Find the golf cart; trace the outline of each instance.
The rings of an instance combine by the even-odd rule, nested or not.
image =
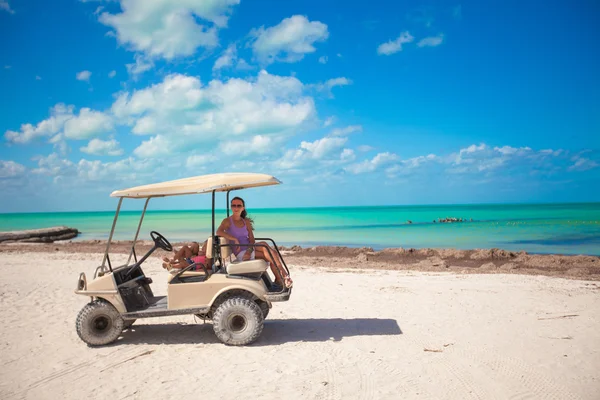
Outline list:
[[[229,195],[231,191],[248,188],[281,184],[279,180],[270,175],[250,173],[223,173],[188,178],[114,191],[110,197],[118,197],[119,201],[101,266],[97,267],[92,280],[87,281],[85,273],[80,273],[75,294],[91,296],[91,301],[77,314],[76,329],[79,337],[90,346],[106,345],[118,339],[124,329],[129,328],[137,319],[164,316],[191,314],[212,321],[215,334],[226,345],[245,345],[257,340],[263,329],[263,324],[273,302],[286,301],[290,298],[291,288],[276,286],[267,272],[268,263],[260,259],[244,261],[230,260],[232,246],[226,239],[215,235],[215,192],[227,192],[227,213],[229,217]],[[160,249],[170,252],[173,248],[167,239],[155,230],[149,233],[155,245],[139,259],[134,249],[150,198],[202,193],[212,193],[212,234],[207,240],[206,265],[193,263],[182,269],[173,269],[168,272],[167,296],[154,296],[151,287],[152,280],[143,273],[142,265],[155,250]],[[127,262],[123,265],[113,267],[109,254],[110,247],[123,198],[145,199],[145,203]],[[289,276],[289,271],[275,242],[269,238],[256,238],[255,247],[261,246],[258,241],[271,242]],[[264,251],[273,256],[269,247],[263,244]]]

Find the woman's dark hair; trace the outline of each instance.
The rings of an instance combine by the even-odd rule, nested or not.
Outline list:
[[[253,225],[254,222],[253,219],[247,216],[247,212],[246,209],[244,209],[241,214],[241,217],[246,220],[250,222]],[[231,202],[235,201],[233,200],[237,200],[241,201],[244,207],[245,208],[245,201],[240,197],[235,197],[231,199]]]

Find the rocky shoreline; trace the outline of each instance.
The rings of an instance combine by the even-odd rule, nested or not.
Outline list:
[[[523,251],[516,252],[499,249],[478,249],[468,250],[425,248],[421,249],[389,248],[377,251],[369,247],[355,248],[336,246],[323,246],[307,247],[295,246],[287,247],[281,246],[287,265],[296,265],[356,270],[364,269],[407,270],[437,272],[540,275],[576,279],[582,279],[600,281],[600,257],[583,255],[529,254]],[[96,254],[105,252],[106,240],[91,240],[89,241],[65,241],[53,243],[0,243],[0,252],[18,253],[31,252],[59,252]],[[132,241],[116,241],[111,244],[111,253],[129,253]],[[146,240],[136,243],[136,251],[138,255],[149,250],[154,243]],[[167,253],[158,249],[153,256],[162,257]],[[178,247],[184,243],[173,243],[174,247]]]

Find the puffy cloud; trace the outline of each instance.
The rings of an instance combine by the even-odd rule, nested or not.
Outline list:
[[[355,132],[362,132],[362,128],[363,129],[361,125],[352,125],[342,128],[338,128],[334,129],[331,133],[331,136],[345,136]]]
[[[213,71],[216,71],[226,67],[232,67],[237,58],[237,48],[235,44],[231,44],[215,62],[213,67]]]
[[[20,132],[12,131],[8,130],[5,134],[5,139],[9,142],[23,144],[28,143],[38,138],[53,135],[59,132],[67,121],[73,117],[74,106],[61,103],[54,106],[50,111],[51,116],[47,119],[40,122],[35,126],[29,123],[21,125]]]
[[[334,87],[351,85],[353,83],[350,79],[343,77],[334,78],[330,79],[323,83],[312,84],[308,86],[313,87],[318,91],[324,93],[329,96],[333,98],[332,90]]]
[[[328,61],[328,56],[321,56],[318,60],[318,62],[322,64],[326,64]]]
[[[345,170],[354,174],[359,174],[363,173],[372,172],[383,166],[388,165],[395,161],[399,158],[396,154],[387,152],[377,154],[374,158],[370,160],[366,160],[360,163],[349,165]]]
[[[274,167],[287,170],[294,169],[309,165],[314,169],[315,163],[330,157],[345,145],[347,138],[337,137],[325,137],[311,142],[302,141],[299,148],[287,150],[282,157],[274,162]],[[347,151],[345,156],[348,156]]]
[[[116,182],[124,182],[139,181],[143,176],[148,177],[156,175],[156,164],[152,164],[146,160],[138,160],[131,157],[114,162],[103,163],[98,160],[90,161],[82,158],[76,165],[73,165],[73,170],[75,171],[76,177],[80,183],[99,182],[103,183]]]
[[[278,135],[294,131],[315,114],[315,108],[313,99],[305,95],[305,86],[296,78],[271,75],[262,70],[255,79],[247,80],[234,78],[227,81],[214,80],[205,86],[198,78],[176,74],[167,76],[163,82],[139,91],[121,93],[113,105],[112,110],[121,122],[133,125],[132,132],[136,134],[155,135],[163,135],[165,141],[168,137],[169,147],[162,150],[154,147],[157,142],[144,142],[137,151],[147,155],[154,154],[164,154],[166,150],[179,149],[196,143],[214,141],[226,141],[237,136]]]
[[[575,161],[573,162],[575,163],[568,167],[568,171],[584,171],[598,167],[599,165],[598,163],[588,158],[581,157],[580,155],[577,155],[573,157],[572,156],[571,161]]]
[[[310,22],[307,17],[300,15],[295,15],[281,21],[278,25],[266,29],[263,27],[252,31],[251,35],[255,37],[252,47],[255,56],[263,63],[271,63],[278,61],[291,63],[299,61],[304,58],[304,55],[315,52],[314,43],[324,41],[328,38],[329,34],[327,25],[317,21]]]
[[[112,70],[108,75],[109,78],[114,78],[116,75],[116,71],[114,70]]]
[[[165,136],[157,135],[144,142],[134,150],[134,155],[141,158],[150,158],[165,157],[170,155],[173,150],[173,144]]]
[[[133,63],[126,64],[126,68],[129,75],[132,76],[135,81],[138,76],[151,69],[154,67],[154,63],[145,56],[139,54],[135,54],[134,57],[135,62]]]
[[[181,56],[188,56],[193,55],[199,47],[212,48],[218,45],[217,29],[225,27],[233,6],[239,4],[240,0],[215,0],[205,1],[185,0],[181,1],[163,0],[120,0],[122,12],[117,14],[112,14],[105,12],[100,15],[100,22],[115,29],[116,38],[120,44],[129,46],[132,50],[144,53],[150,57],[161,57],[169,60]],[[199,24],[198,19],[208,22],[210,26]]]
[[[67,159],[62,158],[58,153],[52,153],[45,157],[37,157],[33,159],[38,161],[38,168],[32,170],[33,173],[47,175],[56,177],[57,176],[71,176],[76,174],[76,169],[74,163]]]
[[[324,121],[323,126],[326,127],[330,126],[331,125],[335,122],[336,118],[335,116],[330,116]]]
[[[78,116],[74,116],[66,121],[64,127],[64,136],[69,139],[73,139],[82,140],[91,138],[109,132],[113,130],[113,125],[112,118],[108,115],[104,113],[92,110],[88,108],[82,108]]]
[[[224,154],[231,155],[246,156],[250,154],[263,154],[272,153],[274,148],[275,140],[268,136],[258,135],[253,137],[250,141],[240,141],[222,142],[220,145],[220,149]]]
[[[402,51],[402,45],[408,43],[414,42],[414,38],[407,30],[406,32],[402,32],[398,38],[394,40],[391,40],[385,43],[380,44],[377,49],[377,53],[380,55],[390,55]]]
[[[443,42],[444,35],[442,34],[437,35],[439,36],[428,37],[421,39],[417,44],[418,47],[436,47],[442,44]]]
[[[0,160],[0,179],[10,178],[17,177],[23,175],[26,171],[26,167],[20,164],[13,161],[8,161]]]
[[[214,162],[218,160],[216,156],[211,154],[204,154],[202,155],[193,155],[188,157],[186,161],[186,166],[191,169],[205,166]]]
[[[113,139],[107,141],[103,141],[99,139],[92,139],[87,146],[79,148],[81,151],[88,154],[102,156],[106,155],[111,156],[118,156],[123,154],[123,150],[119,146],[119,142]]]
[[[7,0],[0,0],[0,10],[6,11],[7,12],[11,14],[15,14],[15,11],[11,9],[10,5]]]
[[[89,81],[92,73],[90,71],[86,70],[79,72],[76,75],[76,79],[80,81],[90,82]]]
[[[347,148],[343,150],[340,156],[341,161],[345,161],[349,162],[354,161],[355,157],[355,154],[353,150]]]

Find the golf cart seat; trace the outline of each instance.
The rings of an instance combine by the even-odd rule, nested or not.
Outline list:
[[[231,247],[227,246],[221,248],[221,255],[226,268],[226,273],[232,275],[249,274],[262,273],[266,271],[268,267],[268,263],[262,259],[258,259],[245,261],[236,261],[232,255]],[[208,237],[206,258],[212,258],[212,237]],[[228,240],[224,237],[220,237],[219,240],[221,244],[228,244]]]
[[[254,259],[256,260],[240,261],[234,261],[230,263],[226,266],[227,273],[233,275],[238,274],[261,273],[267,270],[268,266],[267,262],[261,259]]]

